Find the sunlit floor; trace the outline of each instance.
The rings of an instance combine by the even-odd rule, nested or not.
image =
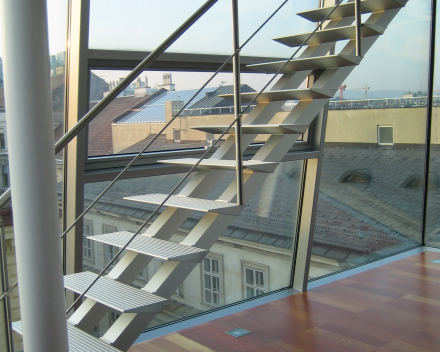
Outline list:
[[[155,352],[170,351],[177,352],[198,351],[273,351],[282,352],[321,351],[325,352],[366,351],[375,351],[386,352],[390,351],[409,352],[440,351],[440,265],[431,261],[440,259],[440,253],[424,252],[311,290],[307,293],[297,294],[238,313],[133,346],[129,351],[134,352],[148,351]],[[238,327],[252,331],[250,334],[237,338],[228,335],[224,332]]]

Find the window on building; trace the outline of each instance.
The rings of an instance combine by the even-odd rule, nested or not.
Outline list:
[[[184,284],[180,285],[178,289],[176,290],[175,295],[179,297],[183,297],[181,298],[185,297],[183,295],[183,285]]]
[[[203,301],[208,304],[215,306],[221,305],[221,278],[220,259],[205,257],[203,264]]]
[[[93,242],[92,240],[87,238],[88,237],[93,235],[92,225],[92,221],[84,221],[83,230],[83,259],[89,260],[90,261],[94,261],[94,251]]]
[[[173,142],[180,143],[181,141],[181,130],[179,129],[173,129]]]
[[[394,141],[394,127],[392,126],[378,126],[378,144],[381,145],[393,145]]]
[[[116,255],[117,254],[119,249],[118,248],[111,245],[104,245],[105,259],[106,263],[110,262]],[[111,225],[103,224],[103,234],[118,232],[116,227]],[[120,257],[115,261],[117,262],[120,258]]]
[[[206,141],[209,142],[215,139],[215,135],[212,133],[206,133]]]
[[[244,293],[244,297],[245,299],[256,297],[268,292],[268,267],[266,266],[244,262],[242,262],[243,271]]]
[[[5,187],[9,187],[9,170],[7,165],[3,165],[2,168],[2,176],[3,186]]]
[[[4,133],[0,133],[0,150],[6,150],[6,144],[5,135]]]
[[[113,325],[120,316],[120,314],[118,314],[112,311],[110,311],[109,316],[109,322],[110,326]]]

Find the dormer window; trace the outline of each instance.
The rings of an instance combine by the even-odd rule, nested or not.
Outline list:
[[[369,186],[371,182],[373,177],[372,172],[370,169],[355,169],[344,172],[341,176],[338,181],[340,183],[350,182],[359,183],[363,183]]]

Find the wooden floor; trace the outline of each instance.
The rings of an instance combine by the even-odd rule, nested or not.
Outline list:
[[[299,352],[304,351],[341,352],[350,351],[410,352],[440,351],[440,264],[430,263],[435,259],[440,259],[440,253],[424,252],[336,282],[322,286],[305,293],[295,295],[168,335],[133,346],[129,352],[162,352],[251,351]],[[238,338],[227,335],[223,332],[238,327],[250,330],[251,334]]]

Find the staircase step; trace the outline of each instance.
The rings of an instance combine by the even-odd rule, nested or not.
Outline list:
[[[259,125],[255,124],[256,125],[242,125],[242,134],[267,134],[274,135],[297,134],[304,134],[310,125],[308,124],[269,124],[267,125],[263,124]],[[209,126],[193,126],[190,128],[197,130],[209,133],[216,134],[220,134],[224,132],[228,127],[227,125],[213,125]],[[235,126],[228,129],[227,134],[235,134]]]
[[[361,61],[363,57],[359,57],[347,55],[331,55],[327,56],[315,57],[300,59],[292,59],[280,72],[284,74],[298,71],[314,70],[323,69],[328,69],[358,65]],[[285,61],[272,62],[249,65],[246,66],[256,71],[270,74],[275,73],[287,62]]]
[[[101,277],[84,296],[102,304],[119,313],[149,313],[161,311],[166,304],[168,300],[158,296],[121,283],[107,277]],[[97,276],[97,274],[90,272],[82,272],[80,273],[72,274],[64,277],[64,284],[65,288],[70,290],[79,294],[83,293]]]
[[[322,8],[298,13],[298,15],[304,18],[313,22],[318,22],[324,20],[328,14],[329,16],[326,20],[336,20],[355,15],[355,5],[354,1],[349,3],[339,5],[331,14],[331,11],[336,7],[334,6],[326,7]],[[360,2],[361,6],[361,14],[370,13],[381,12],[392,9],[400,8],[405,6],[408,0],[364,0]]]
[[[328,42],[335,42],[341,40],[354,40],[356,37],[356,26],[345,26],[343,27],[339,27],[326,30],[317,31],[307,40],[306,45],[317,45]],[[273,40],[291,47],[298,47],[309,37],[311,33],[303,33],[296,35],[276,38]],[[363,37],[377,36],[383,34],[386,28],[381,26],[365,24],[363,24],[361,30],[362,39]]]
[[[89,351],[98,352],[121,352],[120,350],[112,346],[107,344],[99,339],[67,323],[68,338],[69,350],[71,352],[91,352]],[[12,323],[12,327],[15,332],[23,336],[22,327],[22,321],[17,321]]]
[[[208,251],[194,247],[190,245],[158,239],[144,234],[138,234],[126,249],[157,258],[169,261],[201,262],[208,252]],[[123,247],[133,235],[133,233],[125,231],[87,237],[90,239],[99,242],[118,247]]]
[[[166,201],[165,206],[173,207],[197,211],[215,213],[227,215],[239,215],[244,207],[243,205],[239,205],[223,201],[217,201],[193,198],[179,195],[173,195]],[[150,194],[144,195],[126,197],[123,199],[152,204],[161,204],[166,199],[167,195],[165,194]]]
[[[326,88],[310,88],[308,89],[299,89],[271,91],[264,92],[257,97],[256,102],[265,103],[273,101],[302,100],[325,99],[332,98],[337,90],[336,88],[332,89]],[[252,92],[248,93],[241,93],[241,99],[243,103],[251,102],[258,93],[259,92]],[[235,95],[231,94],[219,95],[221,97],[229,99],[233,99]]]
[[[199,169],[212,170],[210,169],[231,170],[236,170],[236,160],[225,160],[208,158],[201,161],[197,167]],[[259,172],[266,172],[271,173],[275,170],[278,165],[278,162],[267,162],[251,160],[243,161],[243,168],[248,169]],[[170,159],[160,160],[157,162],[168,164],[178,165],[185,166],[192,166],[196,164],[199,159],[195,158],[182,158],[180,159]]]

